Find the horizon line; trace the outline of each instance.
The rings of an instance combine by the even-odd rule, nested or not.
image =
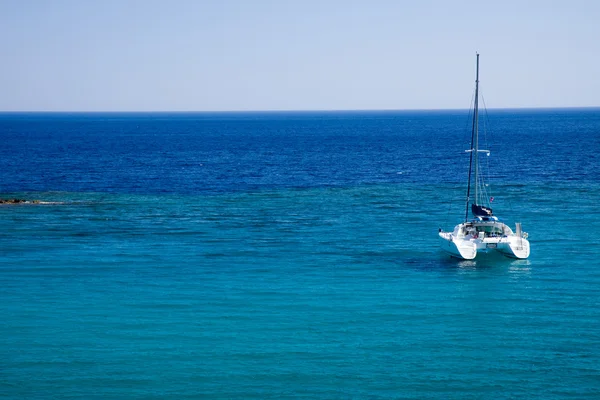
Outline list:
[[[18,110],[0,110],[0,114],[87,114],[100,113],[123,114],[146,113],[153,113],[166,114],[171,113],[175,114],[214,113],[284,113],[288,112],[295,113],[307,113],[312,112],[316,113],[323,112],[406,112],[445,111],[468,111],[473,108],[419,108],[393,109],[388,109],[268,109],[262,110],[258,109],[238,110],[119,110]],[[487,110],[507,111],[512,110],[586,110],[600,109],[600,106],[542,106],[540,107],[497,107],[487,108]]]

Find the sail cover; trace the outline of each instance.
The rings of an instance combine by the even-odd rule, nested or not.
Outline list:
[[[494,215],[492,214],[492,210],[491,208],[475,204],[472,204],[472,212],[475,217],[488,217]]]

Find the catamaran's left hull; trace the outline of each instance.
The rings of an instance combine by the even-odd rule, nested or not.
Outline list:
[[[477,250],[476,245],[474,241],[458,240],[454,240],[453,235],[447,232],[440,232],[439,236],[441,240],[441,249],[447,253],[451,256],[460,259],[467,260],[471,260],[475,258],[477,254]]]

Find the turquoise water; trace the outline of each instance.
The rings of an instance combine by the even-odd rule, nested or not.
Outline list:
[[[347,156],[356,171],[341,165],[333,182],[322,168],[301,176],[306,159],[294,164],[294,151],[257,156],[249,147],[245,157],[254,157],[250,172],[222,160],[234,151],[222,148],[218,161],[237,178],[215,175],[213,181],[193,182],[194,190],[154,190],[153,169],[163,160],[163,184],[185,181],[175,165],[164,166],[164,159],[193,161],[185,146],[149,160],[130,151],[130,165],[147,164],[139,171],[141,187],[125,188],[129,173],[116,167],[108,152],[86,157],[95,169],[99,160],[110,161],[106,169],[77,176],[84,163],[51,176],[33,171],[7,178],[3,197],[12,196],[44,200],[50,204],[0,206],[0,316],[0,393],[7,398],[256,398],[458,398],[549,398],[600,398],[600,273],[598,255],[600,182],[586,169],[578,180],[560,172],[583,163],[597,168],[597,158],[576,159],[572,167],[521,170],[521,176],[497,177],[495,208],[512,225],[518,219],[529,233],[533,253],[528,261],[489,257],[467,262],[454,261],[438,251],[437,227],[451,228],[463,214],[463,186],[457,178],[435,179],[427,165],[432,154],[410,160],[411,148],[398,160],[389,155],[390,136],[372,138],[367,149],[345,141],[336,124],[327,119],[338,150],[319,149],[323,160],[338,162]],[[297,185],[279,181],[276,172],[294,171]],[[373,164],[357,163],[370,157],[353,149],[381,155]],[[91,191],[89,183],[99,182],[110,189]],[[53,161],[77,160],[78,155],[59,157]],[[195,163],[210,165],[212,160],[204,156]],[[29,152],[42,139],[30,138]],[[598,136],[598,124],[587,127]],[[534,152],[552,154],[546,148]]]

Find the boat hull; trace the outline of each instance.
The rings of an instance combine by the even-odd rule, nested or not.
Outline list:
[[[462,240],[456,240],[451,233],[445,232],[440,232],[441,245],[441,249],[447,253],[451,256],[456,258],[466,260],[470,260],[475,258],[477,254],[477,247],[474,241]]]
[[[530,245],[527,239],[522,237],[514,236],[510,236],[512,237],[503,238],[503,240],[498,247],[498,251],[504,255],[511,258],[521,259],[525,259],[529,257],[530,253]]]
[[[509,258],[522,259],[528,258],[530,254],[530,248],[529,243],[526,238],[515,236],[510,236],[486,238],[457,238],[450,232],[439,232],[441,249],[452,257],[464,260],[471,260],[476,258],[477,254],[495,252],[497,252]]]

